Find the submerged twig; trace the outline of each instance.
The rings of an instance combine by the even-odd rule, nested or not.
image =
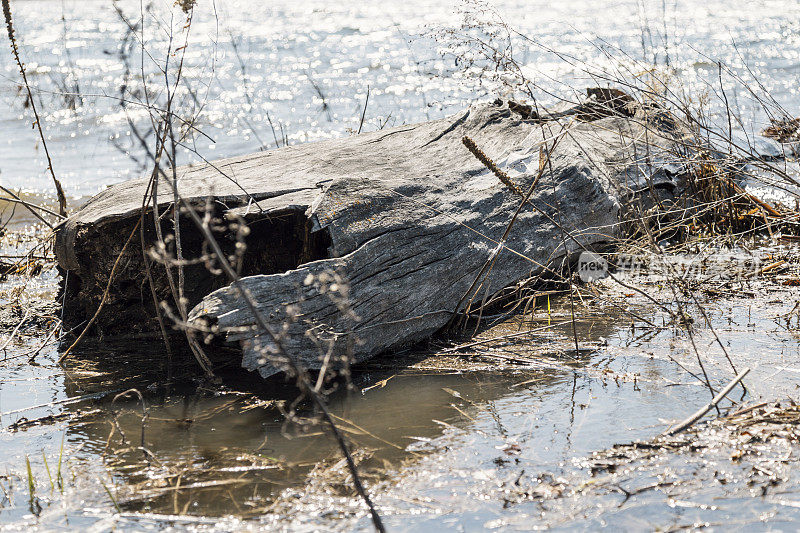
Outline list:
[[[369,100],[370,92],[370,88],[368,84],[367,89],[367,91],[364,105],[360,121],[358,131],[357,129],[357,134],[360,134],[363,126]]]

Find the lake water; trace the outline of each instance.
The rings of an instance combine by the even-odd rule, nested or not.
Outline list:
[[[515,38],[514,57],[540,89],[535,95],[545,103],[554,99],[546,93],[567,97],[574,88],[608,84],[585,74],[584,63],[596,72],[623,72],[630,80],[656,65],[658,73],[683,84],[696,101],[708,91],[712,108],[720,100],[717,60],[743,79],[754,94],[726,73],[722,80],[730,103],[746,131],[759,130],[767,121],[753,94],[764,100],[765,91],[792,115],[800,114],[797,83],[800,66],[800,4],[783,0],[695,2],[662,0],[612,1],[600,5],[587,0],[493,2],[496,13],[481,12],[476,4],[411,0],[400,2],[242,2],[238,1],[199,2],[193,19],[182,73],[193,94],[181,93],[174,103],[175,111],[196,126],[187,150],[180,151],[179,162],[247,153],[287,140],[292,144],[346,135],[358,129],[368,87],[370,95],[363,127],[365,131],[445,116],[476,100],[491,100],[502,93],[495,83],[468,75],[446,50],[454,48],[447,31],[461,28],[468,10],[467,22],[504,20],[531,41]],[[17,1],[13,7],[20,48],[38,102],[56,171],[70,196],[91,195],[106,186],[142,172],[142,148],[132,140],[129,120],[144,134],[149,126],[141,75],[144,70],[153,103],[164,102],[164,81],[155,64],[164,67],[171,27],[174,39],[171,67],[180,59],[185,19],[170,12],[171,1],[155,1],[144,19],[144,33],[137,25],[141,14],[138,1]],[[0,182],[6,186],[44,193],[52,190],[43,157],[9,49],[0,54]],[[121,107],[119,97],[122,86],[128,105]],[[145,61],[141,62],[141,38],[146,48]],[[131,35],[128,23],[139,29]]]

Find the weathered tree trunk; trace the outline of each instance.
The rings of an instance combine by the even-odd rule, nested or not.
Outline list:
[[[273,327],[281,333],[289,355],[311,368],[320,368],[325,360],[337,365],[344,354],[358,361],[427,338],[446,324],[471,288],[478,300],[556,265],[565,256],[615,240],[620,234],[621,213],[634,202],[652,203],[652,195],[669,196],[677,187],[671,134],[633,115],[633,104],[615,94],[601,107],[604,94],[595,94],[591,103],[544,117],[500,103],[472,107],[454,117],[336,140],[287,148],[179,170],[181,195],[198,203],[213,195],[219,215],[233,220],[240,216],[251,228],[242,269],[243,283]],[[117,185],[98,195],[59,230],[56,250],[61,268],[68,270],[66,316],[75,325],[92,314],[105,287],[110,266],[138,217],[147,181],[140,179]],[[187,270],[187,296],[193,306],[189,322],[214,329],[216,337],[243,345],[243,366],[266,377],[281,369],[243,299],[228,281],[198,265]],[[126,262],[113,282],[109,316],[98,321],[99,330],[111,335],[125,331],[133,313],[140,313],[141,328],[153,330],[155,313],[143,273],[141,251],[126,251]],[[468,136],[525,193],[544,168],[527,205],[523,205],[506,240],[501,239],[523,200],[462,145],[462,137]],[[202,240],[190,224],[182,228],[185,254],[202,254]],[[172,191],[165,183],[159,186],[159,209],[169,210]],[[157,282],[160,297],[170,300],[161,273]],[[494,262],[477,286],[472,284],[489,260]],[[221,232],[220,238],[230,251],[234,238]],[[153,242],[153,227],[147,227],[147,242]]]

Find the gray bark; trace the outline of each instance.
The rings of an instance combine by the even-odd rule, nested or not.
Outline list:
[[[309,368],[320,368],[326,354],[349,355],[355,362],[427,338],[446,324],[485,263],[497,252],[495,262],[478,299],[556,265],[564,255],[613,241],[620,235],[620,216],[625,205],[655,190],[673,192],[676,186],[671,143],[666,138],[645,140],[645,127],[628,117],[611,116],[590,122],[575,121],[574,113],[550,122],[522,120],[505,106],[477,106],[448,119],[359,136],[318,147],[304,164],[329,180],[315,192],[306,213],[316,231],[326,231],[330,237],[329,258],[310,262],[287,272],[246,277],[242,282],[281,337],[288,353]],[[229,340],[242,343],[244,367],[268,376],[283,369],[237,290],[230,286],[210,293],[191,311],[190,320],[212,325]],[[522,199],[507,188],[462,145],[462,136],[469,136],[526,192],[538,173],[542,141],[558,134],[562,126],[569,129],[550,156],[548,167],[531,198],[532,207],[523,207],[506,242],[497,245]],[[336,273],[337,290],[326,289],[331,273]]]
[[[242,282],[281,337],[289,355],[309,368],[320,368],[327,356],[337,366],[345,355],[357,362],[429,337],[448,322],[487,261],[495,259],[476,299],[491,295],[530,276],[556,269],[565,257],[618,239],[627,208],[642,201],[647,205],[675,194],[682,168],[674,163],[678,145],[666,122],[634,117],[634,102],[621,93],[591,92],[588,103],[548,114],[501,103],[475,106],[445,119],[178,169],[180,195],[198,205],[211,196],[220,216],[245,221],[251,228]],[[55,251],[61,268],[65,271],[65,324],[74,327],[93,314],[106,285],[109,270],[138,217],[148,180],[141,178],[116,185],[97,195],[58,229]],[[189,322],[214,329],[216,337],[242,345],[244,367],[266,377],[283,369],[239,293],[222,278],[208,274],[201,265],[187,269],[187,295],[193,307]],[[116,277],[106,307],[95,325],[101,334],[121,334],[140,321],[142,330],[155,331],[155,310],[149,307],[140,250],[128,250]],[[461,137],[469,136],[522,191],[528,191],[540,169],[540,147],[560,136],[528,205],[523,206],[506,241],[500,240],[522,200],[466,149]],[[183,227],[185,256],[200,255],[202,240]],[[161,211],[171,208],[172,190],[162,182],[157,200]],[[163,275],[156,279],[159,297],[170,300]],[[147,228],[149,243],[153,243],[153,228]]]

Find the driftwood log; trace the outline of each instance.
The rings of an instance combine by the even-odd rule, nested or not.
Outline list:
[[[478,301],[531,276],[559,270],[564,258],[617,240],[628,208],[677,194],[681,168],[672,163],[679,146],[667,120],[643,118],[632,99],[617,91],[595,90],[584,104],[547,113],[504,102],[474,106],[450,118],[328,141],[286,148],[177,169],[180,194],[200,209],[211,208],[217,218],[216,233],[227,253],[236,250],[236,220],[250,227],[240,267],[244,285],[282,338],[288,354],[312,369],[339,362],[345,354],[358,361],[428,338],[474,298]],[[96,196],[57,230],[56,254],[65,279],[65,322],[75,328],[94,314],[108,282],[108,273],[140,216],[148,179],[142,178],[116,185]],[[282,369],[237,290],[199,261],[186,267],[186,295],[191,309],[190,324],[212,331],[216,341],[242,346],[242,365],[267,377]],[[145,272],[140,241],[148,248],[156,242],[152,202],[148,202],[142,233],[125,252],[94,333],[108,335],[157,330],[156,311]],[[181,224],[183,252],[187,258],[201,257],[206,250],[199,232],[184,214]],[[161,230],[172,235],[172,189],[162,182],[157,191]],[[154,263],[151,268],[158,299],[172,302],[163,266]],[[495,162],[494,172],[465,146],[464,137]]]

